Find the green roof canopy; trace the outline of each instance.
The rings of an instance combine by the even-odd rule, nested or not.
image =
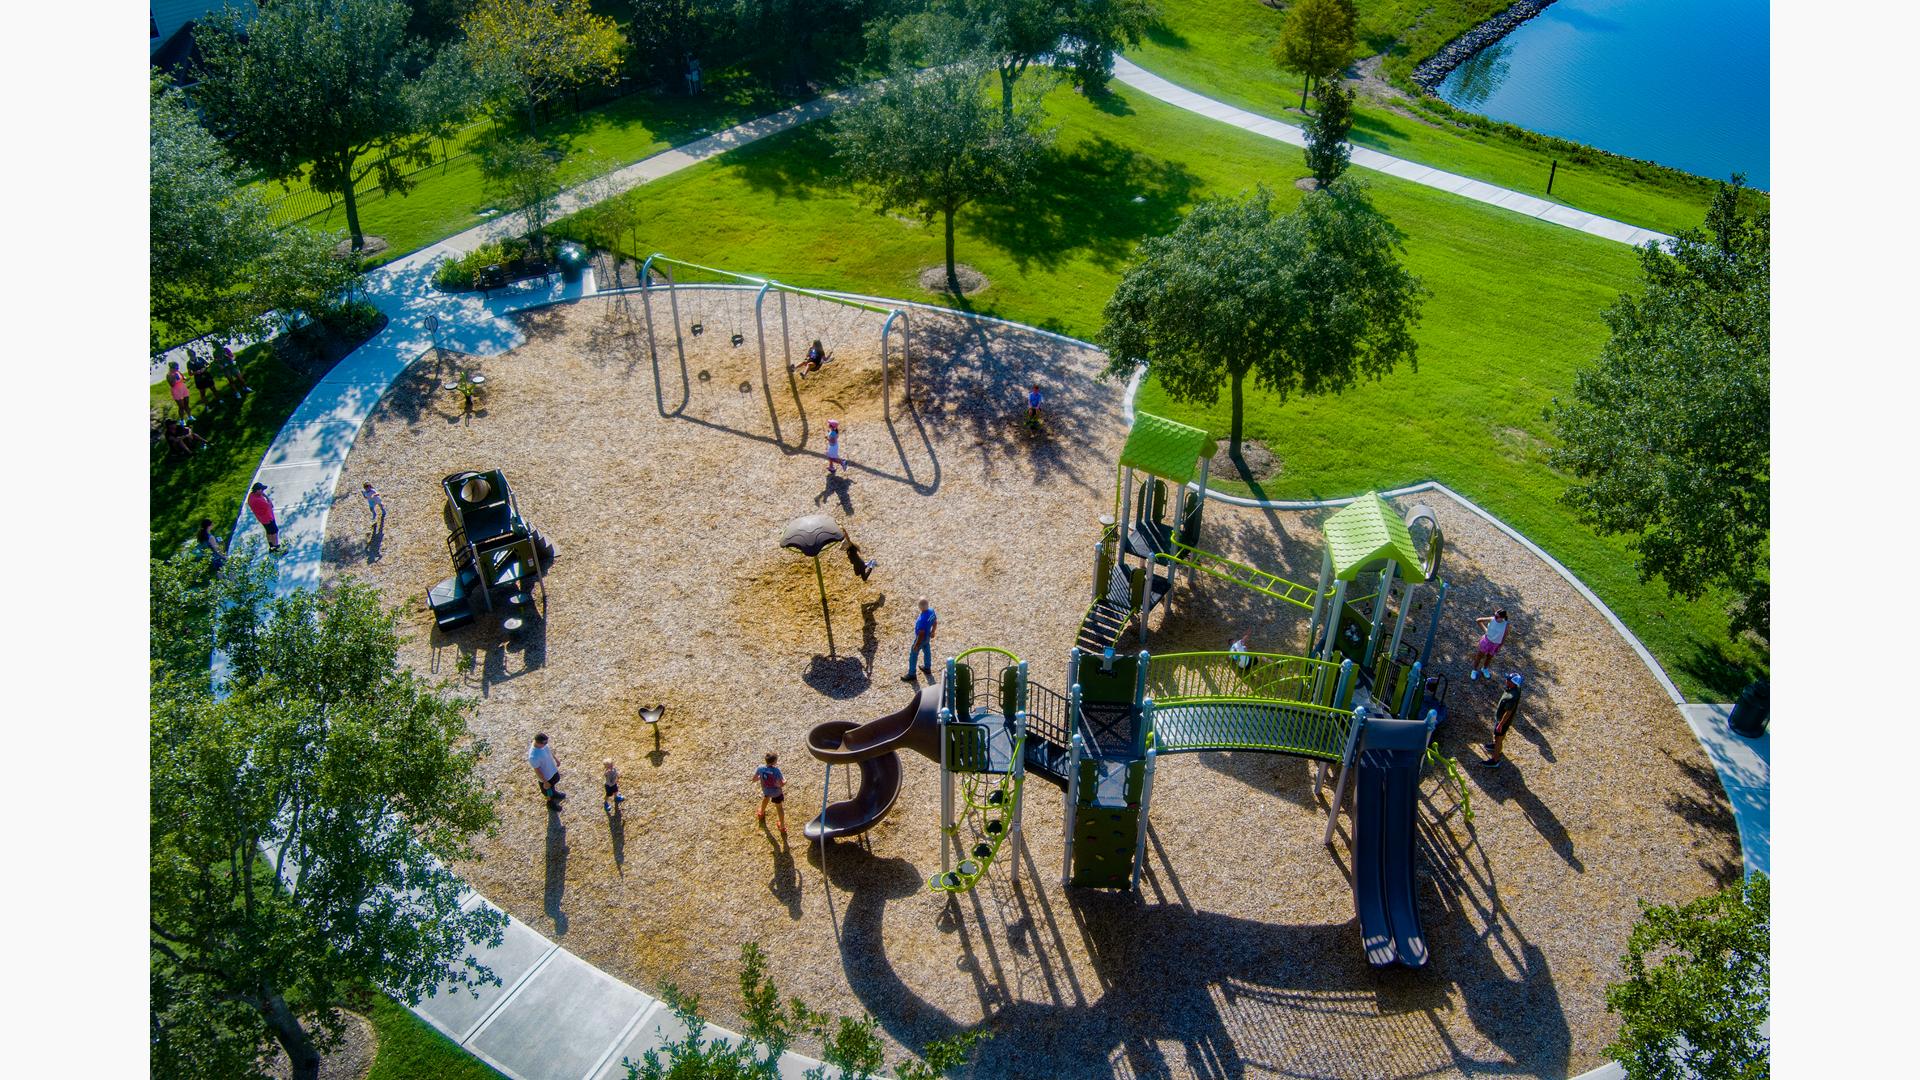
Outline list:
[[[1146,413],[1137,413],[1119,460],[1121,466],[1135,468],[1155,476],[1183,484],[1190,482],[1196,474],[1199,459],[1213,457],[1218,443],[1207,431]]]
[[[1398,577],[1417,584],[1427,580],[1422,558],[1401,515],[1376,493],[1370,491],[1325,521],[1323,531],[1337,580],[1352,581],[1363,567],[1382,558],[1397,563]]]

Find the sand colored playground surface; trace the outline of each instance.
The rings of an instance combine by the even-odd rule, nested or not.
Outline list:
[[[1455,795],[1430,776],[1421,810],[1421,909],[1434,959],[1425,971],[1376,974],[1364,964],[1353,915],[1346,820],[1331,851],[1306,761],[1223,752],[1169,757],[1158,768],[1146,867],[1139,896],[1061,888],[1061,794],[1032,781],[1017,882],[1003,859],[976,893],[949,903],[924,887],[939,863],[937,765],[906,754],[904,791],[890,819],[858,841],[833,845],[823,870],[798,833],[819,804],[823,769],[803,751],[806,727],[829,718],[868,719],[898,707],[914,598],[926,593],[940,612],[939,656],[990,643],[1027,657],[1034,681],[1061,690],[1121,439],[1120,384],[1095,382],[1099,356],[1032,334],[915,315],[916,404],[881,421],[877,319],[793,308],[795,352],[822,335],[840,359],[793,391],[776,370],[774,431],[753,345],[727,344],[738,301],[683,296],[682,322],[704,321],[683,374],[667,338],[656,370],[645,344],[597,300],[524,315],[525,346],[480,362],[489,392],[472,417],[440,386],[459,357],[435,357],[405,375],[362,430],[339,485],[327,532],[328,570],[374,581],[408,614],[407,661],[475,698],[475,728],[494,748],[484,769],[502,793],[500,831],[462,871],[488,898],[605,970],[652,992],[668,980],[700,993],[716,1020],[735,1025],[738,945],[760,941],[782,991],[828,1011],[872,1013],[899,1047],[983,1023],[998,1034],[982,1048],[980,1075],[1407,1077],[1489,1072],[1563,1076],[1597,1065],[1616,1025],[1602,1004],[1639,902],[1698,897],[1738,871],[1738,837],[1710,763],[1626,642],[1548,567],[1465,509],[1436,496],[1453,587],[1436,660],[1454,676],[1444,743],[1469,772],[1475,824],[1465,825]],[[447,572],[439,477],[469,468],[503,467],[529,519],[558,543],[546,618],[514,640],[487,618],[446,638],[433,632],[423,593]],[[1263,651],[1304,649],[1304,620],[1270,600],[1211,580],[1183,591],[1150,643],[1155,650],[1218,649],[1243,628]],[[1304,581],[1318,571],[1318,513],[1269,513],[1209,506],[1205,545]],[[1502,772],[1466,764],[1488,731],[1495,689],[1464,680],[1473,618],[1499,604],[1515,616],[1502,666],[1528,672],[1528,694]],[[774,545],[789,518],[825,510],[842,520],[880,570],[863,585],[837,554],[822,561],[830,603],[824,619],[809,562]],[[790,849],[755,824],[753,769],[776,749],[789,778]],[[551,733],[572,800],[551,817],[536,797],[523,754],[535,729]],[[1018,425],[1030,373],[1046,384],[1053,432],[1034,441]],[[828,485],[821,455],[827,418],[842,420],[853,476]],[[631,801],[611,822],[600,810],[599,760],[617,760]],[[357,491],[365,479],[381,487],[391,518],[375,544]],[[660,700],[669,706],[657,743],[635,712]]]

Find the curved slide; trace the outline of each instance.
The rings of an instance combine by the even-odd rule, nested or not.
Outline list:
[[[1418,789],[1427,736],[1425,722],[1409,720],[1368,719],[1363,733],[1356,780],[1353,853],[1355,902],[1366,957],[1375,968],[1397,964],[1417,968],[1426,965],[1429,955],[1419,920],[1414,882],[1415,852],[1414,836]]]
[[[817,725],[808,732],[808,749],[815,758],[831,765],[859,765],[860,783],[851,798],[827,804],[822,813],[804,825],[803,833],[811,842],[859,835],[880,822],[891,809],[900,792],[902,772],[898,751],[905,748],[939,761],[939,709],[942,689],[937,681],[921,687],[903,709],[866,723],[831,721]]]

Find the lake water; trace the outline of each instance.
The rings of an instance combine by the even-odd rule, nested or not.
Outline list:
[[[1719,179],[1742,170],[1752,188],[1769,187],[1769,12],[1767,0],[1558,0],[1539,15],[1453,71],[1438,89],[1441,97],[1456,106],[1536,131]]]

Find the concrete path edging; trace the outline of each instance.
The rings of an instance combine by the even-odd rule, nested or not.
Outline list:
[[[1357,166],[1601,238],[1639,247],[1649,242],[1671,240],[1668,235],[1587,212],[1561,204],[1352,144],[1350,162]],[[1305,147],[1305,135],[1299,127],[1230,105],[1181,86],[1136,65],[1122,56],[1114,57],[1114,79],[1163,102],[1289,145]]]

